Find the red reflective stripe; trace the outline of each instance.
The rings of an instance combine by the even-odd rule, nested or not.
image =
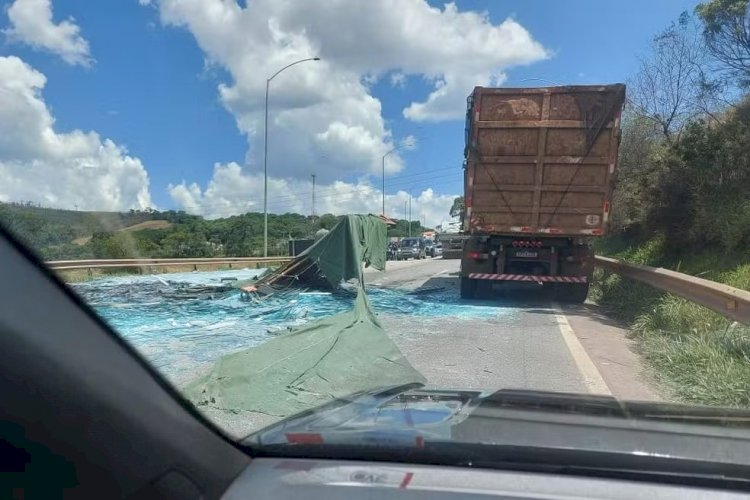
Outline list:
[[[285,436],[288,442],[294,444],[322,444],[324,441],[322,435],[317,433],[286,433]]]
[[[554,282],[567,283],[587,283],[587,276],[553,276],[541,275],[543,276],[533,275],[505,274],[477,273],[470,273],[467,278],[474,279],[499,280],[514,281]]]
[[[400,489],[404,489],[408,487],[408,486],[411,481],[414,474],[413,472],[406,472],[399,486]]]

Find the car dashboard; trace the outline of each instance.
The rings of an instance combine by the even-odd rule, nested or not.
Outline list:
[[[296,459],[278,458],[260,458],[252,461],[228,489],[223,498],[230,500],[251,498],[298,499],[337,499],[365,497],[370,499],[389,498],[431,498],[470,499],[485,497],[514,499],[518,498],[529,499],[599,498],[616,499],[647,498],[678,499],[707,498],[720,499],[745,498],[745,493],[679,485],[570,475],[442,466],[417,465],[383,462]]]

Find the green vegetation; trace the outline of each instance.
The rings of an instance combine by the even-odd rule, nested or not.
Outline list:
[[[657,378],[676,399],[691,403],[738,407],[750,407],[750,393],[747,389],[750,379],[750,327],[739,325],[718,314],[679,297],[660,292],[646,285],[622,278],[618,275],[597,271],[591,298],[605,306],[612,315],[628,323],[641,353]],[[676,261],[667,256],[666,238],[658,237],[639,245],[627,247],[621,240],[610,240],[603,243],[597,252],[631,262],[662,266],[740,288],[750,289],[750,260],[746,254],[718,254],[712,249],[687,255]]]
[[[697,7],[695,19],[687,14],[654,38],[650,55],[644,59],[628,90],[629,99],[624,116],[617,187],[614,196],[610,236],[597,243],[597,253],[637,263],[668,268],[750,291],[750,97],[744,97],[750,84],[750,37],[746,39],[750,22],[748,0],[712,0]],[[716,313],[688,301],[599,270],[590,297],[606,307],[611,314],[629,324],[641,352],[660,382],[678,400],[693,403],[750,408],[750,327],[739,325]]]
[[[128,258],[250,257],[263,255],[263,213],[252,213],[212,220],[178,211],[132,211],[128,213],[86,212],[42,208],[28,204],[0,204],[0,222],[40,254],[46,260]],[[339,218],[331,214],[314,217],[288,213],[283,215],[269,214],[268,232],[269,236],[269,255],[287,255],[288,239],[313,238],[317,230],[333,228]],[[409,232],[409,221],[399,220],[388,232],[389,236],[407,236]],[[410,233],[416,235],[426,230],[418,221],[412,221]]]

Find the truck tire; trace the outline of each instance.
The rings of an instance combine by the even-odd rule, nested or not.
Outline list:
[[[467,278],[460,278],[460,295],[462,299],[474,299],[476,295],[477,285],[477,281]]]
[[[581,304],[585,301],[589,291],[590,284],[588,283],[562,284],[557,284],[555,290],[555,298],[560,302]]]

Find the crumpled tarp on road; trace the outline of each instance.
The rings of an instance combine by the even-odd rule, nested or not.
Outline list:
[[[410,364],[382,328],[371,308],[364,289],[362,262],[381,270],[385,268],[386,225],[375,216],[351,215],[345,217],[324,237],[297,258],[276,272],[263,278],[257,286],[290,286],[297,284],[337,287],[342,282],[356,280],[356,299],[352,310],[315,321],[256,346],[221,358],[207,374],[187,386],[183,392],[196,406],[231,412],[250,411],[282,417],[303,411],[355,392],[383,386],[425,381],[424,377]]]

